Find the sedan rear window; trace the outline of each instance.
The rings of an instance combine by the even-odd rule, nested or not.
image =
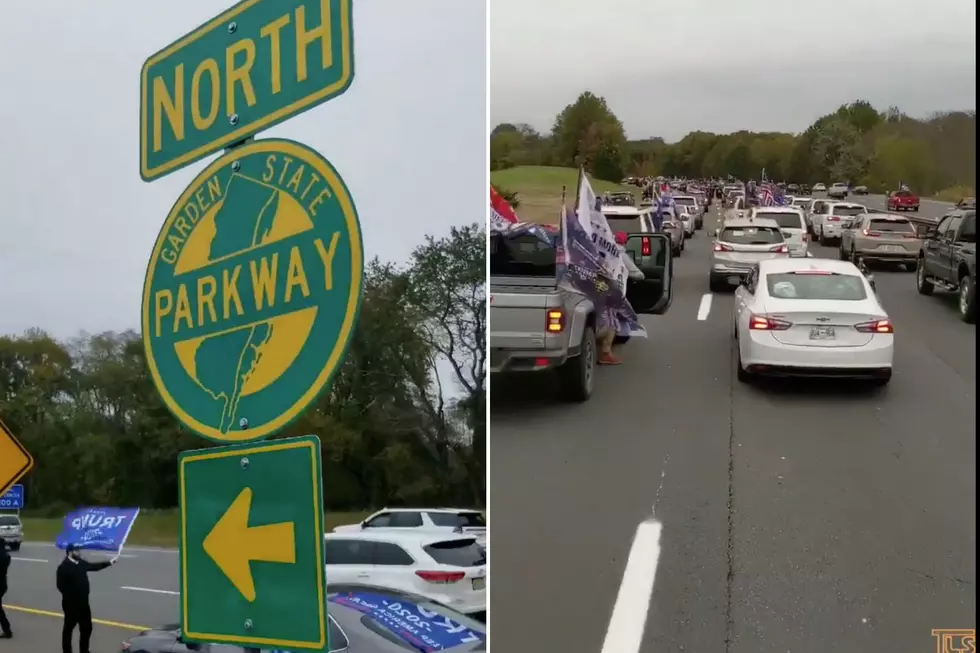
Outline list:
[[[19,517],[11,515],[0,515],[0,526],[20,526],[21,523]]]
[[[805,227],[801,216],[794,213],[757,213],[755,217],[760,218],[772,219],[778,224],[781,229],[804,229]]]
[[[906,220],[871,219],[868,229],[873,232],[905,233],[913,235],[917,232],[912,224]]]
[[[727,227],[722,230],[718,238],[722,242],[737,244],[754,245],[776,244],[784,242],[783,236],[778,229],[770,227],[755,227],[747,226],[745,227]]]
[[[675,204],[679,205],[688,206],[696,206],[696,200],[692,197],[678,197],[674,199]]]
[[[783,299],[861,301],[867,298],[863,278],[859,276],[834,273],[830,274],[776,273],[766,275],[767,288],[771,297]]]
[[[855,216],[861,214],[865,214],[868,212],[866,208],[862,206],[847,206],[837,205],[832,208],[832,214],[839,216]]]
[[[466,538],[432,543],[423,547],[424,551],[435,561],[440,564],[461,567],[481,566],[486,564],[486,553],[477,543],[475,538]]]

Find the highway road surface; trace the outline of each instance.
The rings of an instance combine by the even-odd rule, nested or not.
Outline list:
[[[582,405],[559,404],[551,385],[539,379],[491,384],[490,502],[494,530],[490,622],[493,649],[513,653],[560,651],[619,653],[862,653],[869,651],[936,651],[931,629],[976,627],[976,330],[958,319],[954,296],[918,296],[912,271],[875,270],[879,297],[896,325],[895,377],[884,391],[869,391],[857,384],[802,382],[746,386],[735,381],[731,331],[732,294],[709,294],[707,271],[713,213],[676,263],[672,306],[665,316],[643,316],[650,338],[633,340],[621,348],[624,365],[598,369],[593,399]],[[920,215],[938,218],[950,205],[924,201]],[[884,197],[851,198],[884,209]],[[815,256],[836,257],[835,249],[814,247]]]
[[[95,622],[92,650],[97,653],[117,652],[121,642],[143,628],[178,622],[178,571],[176,550],[146,549],[135,547],[126,549],[117,564],[105,570],[90,574],[91,592],[90,601]],[[15,640],[0,642],[0,653],[43,653],[59,651],[62,617],[59,594],[55,586],[55,571],[64,554],[51,544],[25,543],[19,552],[11,552],[12,560],[9,576],[9,589],[4,600],[15,635]],[[104,559],[98,554],[92,553],[87,556],[93,561]]]

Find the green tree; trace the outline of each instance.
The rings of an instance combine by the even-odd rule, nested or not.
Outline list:
[[[623,177],[626,160],[626,137],[622,124],[609,108],[605,99],[586,91],[580,95],[574,103],[566,106],[556,118],[552,132],[553,147],[556,156],[563,166],[584,167],[594,177],[618,182]]]

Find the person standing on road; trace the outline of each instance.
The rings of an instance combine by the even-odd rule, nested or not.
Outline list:
[[[618,319],[615,310],[607,307],[603,326],[597,333],[599,352],[597,363],[601,365],[619,365],[622,361],[614,355],[612,349],[617,333],[617,327]],[[641,270],[637,267],[626,251],[625,246],[628,240],[628,234],[618,231],[615,235],[616,242],[627,269],[629,278],[635,280],[642,280],[646,277]]]
[[[8,572],[11,561],[11,557],[7,551],[5,539],[0,538],[0,639],[8,639],[12,638],[12,634],[11,627],[3,607],[3,598],[8,588]]]
[[[64,618],[62,634],[62,653],[72,653],[72,639],[75,626],[79,628],[79,653],[90,653],[89,645],[93,627],[89,598],[90,587],[87,573],[102,570],[116,563],[116,558],[103,562],[91,563],[82,558],[78,547],[70,543],[66,548],[66,556],[57,569],[56,578],[57,589],[61,593]]]

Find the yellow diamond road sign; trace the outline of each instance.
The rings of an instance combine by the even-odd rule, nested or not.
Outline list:
[[[32,469],[34,462],[32,457],[0,420],[0,496]]]

